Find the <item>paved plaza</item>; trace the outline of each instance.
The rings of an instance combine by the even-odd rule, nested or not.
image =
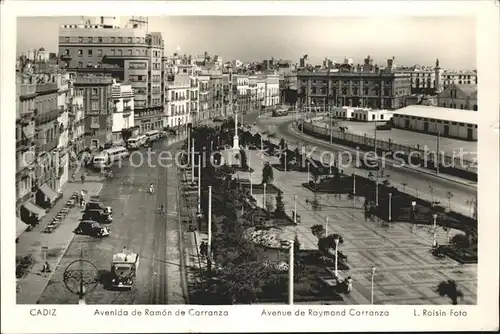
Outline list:
[[[303,249],[317,249],[317,239],[311,232],[311,225],[324,224],[329,216],[328,233],[339,233],[345,239],[341,249],[348,257],[349,271],[341,275],[345,277],[350,275],[353,279],[354,291],[345,298],[347,303],[360,304],[370,303],[372,267],[377,267],[374,282],[374,304],[450,304],[449,300],[438,295],[435,291],[439,282],[454,279],[464,295],[464,300],[459,302],[463,304],[476,304],[477,265],[462,265],[448,258],[438,259],[431,255],[432,234],[429,226],[414,226],[404,223],[383,224],[379,222],[365,221],[364,215],[361,209],[363,201],[362,197],[351,200],[345,195],[339,197],[332,194],[318,194],[316,198],[319,204],[318,210],[314,211],[306,201],[315,198],[313,193],[300,184],[307,181],[307,174],[299,172],[283,172],[273,169],[275,185],[284,192],[285,211],[290,214],[294,206],[294,195],[297,195],[297,211],[301,218],[301,225],[282,228],[281,239],[292,239],[297,233]],[[277,157],[262,156],[257,151],[249,151],[249,159],[255,171],[252,176],[253,184],[260,183],[262,167],[265,161],[277,163]],[[457,231],[446,232],[438,227],[437,240],[442,245]],[[263,207],[263,194],[254,194],[258,205]],[[249,173],[237,172],[239,178],[249,178]],[[276,194],[267,194],[267,200],[275,200]]]

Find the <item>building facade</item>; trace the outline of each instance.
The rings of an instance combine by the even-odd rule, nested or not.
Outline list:
[[[164,111],[163,105],[164,93],[162,86],[162,62],[164,43],[160,33],[147,33],[147,19],[139,17],[132,17],[126,27],[119,27],[113,18],[101,17],[97,23],[90,23],[74,25],[63,25],[59,32],[59,51],[61,60],[65,62],[67,70],[78,73],[107,74],[122,82],[130,83],[134,91],[135,123],[142,129],[154,129],[163,125]]]
[[[279,75],[273,74],[267,74],[265,77],[265,98],[264,103],[265,107],[269,107],[278,105],[280,102],[280,92],[279,79]]]
[[[58,96],[57,99],[57,107],[60,111],[60,114],[57,120],[59,127],[59,140],[57,148],[58,150],[58,176],[56,180],[56,184],[54,189],[58,192],[61,192],[68,180],[69,176],[69,163],[70,159],[69,140],[69,116],[71,97],[71,92],[70,88],[71,84],[69,74],[67,73],[60,73],[57,77]]]
[[[213,117],[212,114],[212,104],[211,102],[213,97],[211,88],[210,75],[198,75],[198,81],[199,103],[199,120],[203,121],[207,120]]]
[[[112,90],[113,78],[108,76],[77,76],[74,80],[74,86],[83,97],[84,119],[84,130],[85,146],[94,149],[108,145],[112,143],[112,112],[113,108],[112,99]]]
[[[411,79],[410,75],[395,72],[391,70],[382,70],[372,65],[369,58],[362,68],[359,64],[357,67],[346,64],[340,65],[339,70],[307,71],[301,71],[297,74],[299,97],[299,103],[303,106],[308,106],[313,105],[326,107],[331,105],[369,108],[376,109],[395,109],[404,106],[404,97],[411,94]]]
[[[436,135],[438,134],[442,137],[446,137],[472,141],[477,141],[477,113],[471,111],[429,106],[410,106],[394,111],[393,120],[394,127],[406,130]]]
[[[35,111],[36,81],[34,77],[17,72],[16,79],[16,177],[16,216],[19,217],[17,224],[22,229],[18,230],[22,233],[27,226],[24,222],[29,223],[29,220],[21,220],[21,207],[26,203],[34,199],[34,191],[36,191],[36,176],[35,172],[36,166],[36,158],[35,147],[36,143],[35,126]]]
[[[376,121],[380,122],[389,121],[393,115],[393,111],[387,110],[375,110],[367,108],[347,107],[335,107],[328,111],[332,113],[332,117],[366,122],[372,122]]]
[[[450,108],[468,110],[472,110],[477,111],[478,109],[477,93],[478,93],[476,84],[460,84],[452,83],[443,91],[437,95],[437,100],[438,106],[446,108]]]
[[[69,116],[69,124],[68,129],[69,145],[72,152],[71,158],[72,156],[74,158],[85,149],[85,118],[84,109],[83,92],[74,88],[71,88],[72,91],[71,98]],[[72,165],[78,161],[70,160]]]
[[[134,121],[134,93],[131,85],[126,85],[118,83],[114,81],[111,88],[113,106],[112,111],[112,143],[119,145],[125,145],[122,136],[122,130],[127,129],[133,129],[136,127]]]
[[[465,85],[477,85],[478,81],[477,76],[477,71],[444,71],[442,74],[443,86],[445,88],[452,84]]]

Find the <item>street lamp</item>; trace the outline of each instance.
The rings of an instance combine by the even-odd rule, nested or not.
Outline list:
[[[391,218],[392,200],[392,192],[389,192],[389,201],[388,206],[389,204],[388,211],[388,220],[391,221],[392,217]]]
[[[201,155],[199,156],[198,171],[198,211],[201,215],[201,163]]]
[[[192,145],[191,164],[192,169],[191,172],[191,179],[192,183],[194,183],[195,171],[194,169],[195,165],[195,147],[194,142],[195,144],[195,140],[193,137],[192,141]]]
[[[311,163],[307,162],[307,173],[308,178],[307,180],[309,185],[310,179],[310,164]]]
[[[374,279],[376,268],[377,267],[373,267],[372,269],[371,282],[371,303],[373,306],[374,302]]]
[[[208,189],[208,235],[207,256],[208,260],[207,261],[208,268],[210,271],[211,257],[211,250],[212,230],[212,186],[209,186]]]
[[[253,196],[253,189],[252,176],[253,174],[251,170],[250,173],[250,196]]]
[[[339,242],[340,240],[338,236],[335,236],[334,240],[335,244],[335,277],[338,277],[338,248]]]
[[[293,305],[294,297],[294,240],[290,241],[289,256],[289,305]]]
[[[266,209],[266,191],[267,183],[263,183],[263,208]]]
[[[438,217],[437,213],[435,213],[432,215],[433,219],[433,247],[436,247],[437,245],[436,235],[437,223],[437,217]]]
[[[356,165],[354,165],[353,172],[353,197],[356,193]]]
[[[325,220],[325,236],[329,235],[328,234],[328,227],[329,217],[327,216]]]
[[[294,221],[294,224],[297,224],[297,195],[294,195],[294,213],[293,217]]]

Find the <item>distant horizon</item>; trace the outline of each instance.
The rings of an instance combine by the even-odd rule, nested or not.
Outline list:
[[[325,58],[341,63],[345,58],[352,58],[355,63],[361,63],[369,54],[376,64],[384,65],[387,59],[395,57],[396,66],[433,66],[438,58],[442,68],[452,70],[476,70],[476,22],[474,17],[406,17],[366,18],[332,17],[258,16],[163,16],[161,17],[149,17],[148,31],[162,32],[165,43],[164,56],[172,55],[179,46],[181,54],[200,55],[206,51],[212,55],[216,54],[222,57],[223,61],[238,60],[245,62],[260,61],[271,58],[289,60],[294,64],[306,53],[309,57],[309,63],[320,65]],[[17,54],[43,47],[48,51],[58,53],[59,27],[64,24],[78,24],[83,17],[19,17],[17,24]],[[129,17],[119,17],[121,27]],[[84,17],[94,22],[96,17]],[[175,36],[168,33],[175,30]]]

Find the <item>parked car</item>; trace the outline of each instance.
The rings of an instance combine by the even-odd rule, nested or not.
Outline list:
[[[82,216],[82,221],[89,220],[90,220],[103,224],[109,224],[113,222],[113,219],[111,215],[104,212],[104,211],[97,209],[92,209],[94,210],[89,210],[84,212]]]
[[[101,210],[107,214],[112,214],[112,209],[110,206],[106,206],[101,202],[98,200],[92,200],[91,198],[91,201],[87,203],[85,207],[85,211],[92,210]]]
[[[87,221],[81,221],[78,226],[74,231],[74,233],[84,235],[86,235],[98,237],[102,237],[109,236],[110,232],[110,229],[106,227],[103,227],[98,223],[94,221],[90,220],[85,220]]]

